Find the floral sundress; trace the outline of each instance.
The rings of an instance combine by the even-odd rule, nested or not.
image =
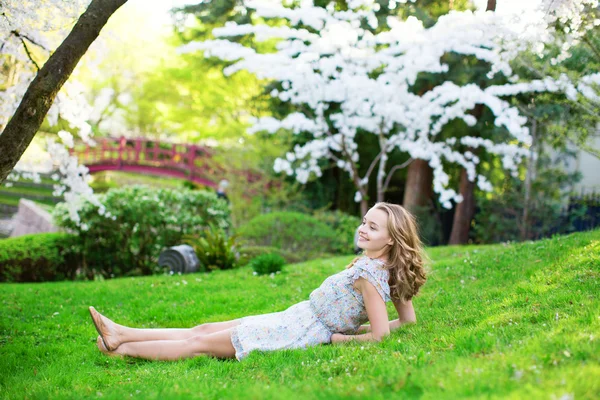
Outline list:
[[[232,329],[232,343],[236,352],[235,356],[240,361],[253,350],[269,351],[283,349],[303,348],[331,342],[332,333],[355,334],[360,325],[368,321],[362,294],[353,287],[354,282],[361,277],[365,279],[375,287],[385,303],[390,301],[389,274],[384,267],[384,261],[363,256],[355,262],[353,266],[327,278],[320,286],[310,294],[309,300],[293,305],[284,311],[242,318],[239,325]]]

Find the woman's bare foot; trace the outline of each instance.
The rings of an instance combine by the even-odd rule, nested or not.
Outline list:
[[[97,346],[100,351],[104,354],[111,357],[122,356],[122,355],[107,349],[102,338],[102,336],[98,336],[97,339]]]
[[[103,316],[96,311],[94,307],[90,306],[89,311],[97,331],[100,335],[100,339],[103,343],[105,349],[110,352],[116,350],[121,343],[119,339],[118,325],[109,319]]]

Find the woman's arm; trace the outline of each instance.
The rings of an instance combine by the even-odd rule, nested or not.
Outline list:
[[[395,320],[389,322],[389,330],[393,331],[397,329],[401,326],[410,323],[416,323],[416,317],[414,309],[411,301],[404,303],[399,302],[401,301],[394,301],[394,305],[398,313],[399,318]],[[357,333],[361,334],[370,332],[371,330],[370,325],[361,325],[358,330]]]
[[[355,283],[355,287],[361,292],[365,305],[370,324],[370,329],[367,333],[356,335],[345,335],[337,333],[333,334],[331,339],[332,343],[344,342],[353,340],[360,341],[379,341],[390,332],[390,328],[386,306],[384,301],[374,286],[363,278],[358,278]]]

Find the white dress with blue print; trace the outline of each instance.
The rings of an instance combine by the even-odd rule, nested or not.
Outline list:
[[[232,329],[232,343],[236,351],[236,359],[241,360],[254,350],[268,351],[282,349],[304,348],[330,342],[333,333],[355,334],[360,326],[369,320],[361,293],[354,288],[354,283],[360,276],[372,284],[385,302],[390,301],[389,272],[385,269],[383,261],[362,256],[355,262],[353,266],[327,278],[320,287],[311,293],[309,300],[298,303],[284,311],[242,318],[239,325]]]

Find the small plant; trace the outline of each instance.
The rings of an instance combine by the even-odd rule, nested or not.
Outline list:
[[[200,235],[188,235],[184,237],[184,242],[193,247],[200,262],[200,270],[207,272],[218,269],[223,270],[232,269],[238,267],[238,263],[239,255],[237,249],[238,248],[236,235],[228,237],[224,230],[211,224]]]
[[[276,253],[267,253],[259,256],[251,260],[250,264],[252,268],[256,274],[261,275],[270,274],[278,272],[282,270],[282,268],[285,263],[285,259],[280,255]]]

